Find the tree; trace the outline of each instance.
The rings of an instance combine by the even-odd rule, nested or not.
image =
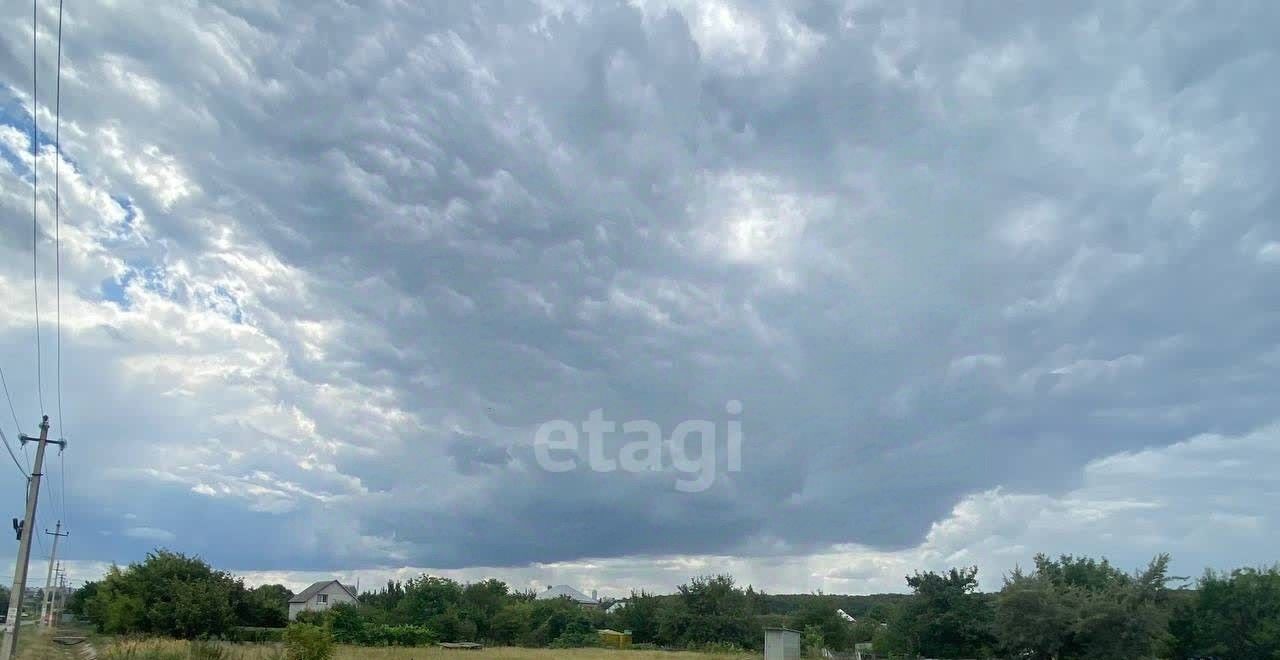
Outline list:
[[[1226,575],[1209,571],[1198,581],[1197,590],[1190,602],[1178,609],[1170,626],[1173,637],[1169,654],[1176,658],[1214,656],[1243,660],[1270,660],[1280,657],[1280,568],[1274,566],[1268,569],[1239,568]]]
[[[637,592],[632,591],[625,607],[613,615],[610,627],[620,630],[628,630],[632,631],[634,641],[638,643],[656,643],[658,639],[659,625],[659,614],[663,607],[663,597],[653,595],[643,591]]]
[[[678,586],[678,596],[668,602],[658,617],[658,640],[665,644],[689,647],[722,644],[750,648],[759,646],[759,632],[753,622],[752,598],[742,589],[736,586],[732,577],[727,575],[694,577],[688,584]]]
[[[494,616],[489,625],[491,641],[501,645],[513,645],[522,642],[527,636],[531,629],[531,607],[528,603],[520,602],[512,602],[502,607]]]
[[[816,658],[821,657],[826,646],[821,626],[809,625],[804,628],[802,636],[802,649],[805,656]]]
[[[66,607],[67,611],[79,617],[88,617],[88,613],[87,608],[89,600],[96,594],[99,586],[99,582],[93,581],[88,581],[81,587],[73,592],[68,598]],[[7,601],[7,591],[5,591],[5,598]]]
[[[288,621],[288,601],[294,594],[281,584],[267,584],[246,590],[236,614],[237,619],[240,625],[259,627],[284,627]]]
[[[1071,641],[1072,629],[1080,615],[1078,599],[1066,593],[1046,576],[1038,574],[1029,576],[1016,569],[996,599],[994,629],[1001,644],[1010,654],[1032,660],[1047,660],[1058,658]]]
[[[838,651],[846,650],[852,646],[853,625],[840,617],[837,612],[838,607],[834,598],[826,596],[818,596],[808,600],[799,613],[791,619],[790,626],[797,630],[807,631],[811,627],[816,628],[821,635],[825,647]]]
[[[188,638],[222,635],[237,623],[235,614],[244,596],[243,583],[224,572],[214,570],[201,559],[165,550],[149,552],[145,560],[122,570],[114,565],[83,605],[84,611],[102,632],[121,633],[142,632]]]
[[[1129,575],[1113,567],[1107,561],[1064,555],[1055,561],[1038,554],[1035,572],[1029,576],[1015,570],[996,599],[995,630],[1001,646],[1009,654],[1039,659],[1052,658],[1150,658],[1168,635],[1166,610],[1169,555],[1157,555],[1143,571]]]
[[[989,654],[994,642],[991,632],[991,610],[985,598],[976,592],[978,586],[976,566],[962,569],[952,568],[945,575],[933,572],[919,573],[907,577],[907,584],[913,589],[914,598],[903,607],[890,623],[890,631],[882,637],[882,644],[889,646],[891,651],[938,657],[981,657]]]

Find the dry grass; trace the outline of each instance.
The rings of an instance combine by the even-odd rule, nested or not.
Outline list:
[[[479,651],[448,650],[435,647],[370,647],[338,646],[334,660],[550,660],[562,658],[578,660],[738,660],[760,656],[634,650],[490,648]],[[121,640],[112,645],[103,656],[110,658],[129,659],[164,658],[174,660],[185,660],[189,658],[190,642],[167,639],[149,639],[145,640]],[[283,657],[279,644],[223,644],[227,652],[224,660],[278,660]]]
[[[340,647],[336,660],[436,660],[447,658],[454,660],[465,660],[472,657],[478,660],[549,660],[557,658],[570,658],[578,660],[706,660],[715,659],[722,660],[759,657],[750,655],[722,655],[686,652],[592,649],[549,649],[497,648],[474,651],[447,650],[436,648],[376,648]]]

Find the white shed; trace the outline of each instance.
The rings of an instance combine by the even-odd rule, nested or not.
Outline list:
[[[764,656],[765,660],[799,660],[801,656],[801,632],[784,628],[765,628],[765,651]]]
[[[336,580],[329,580],[314,583],[290,599],[288,615],[290,621],[295,620],[299,613],[305,611],[322,611],[341,603],[355,604],[358,600],[355,589]]]

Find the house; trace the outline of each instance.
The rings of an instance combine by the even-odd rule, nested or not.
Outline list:
[[[584,608],[596,608],[600,605],[598,601],[594,596],[589,596],[567,585],[554,585],[547,588],[535,596],[535,600],[547,600],[559,598],[568,598],[575,603]]]
[[[613,603],[606,609],[606,613],[611,614],[615,614],[625,609],[628,605],[628,601],[624,600],[620,600]]]
[[[856,623],[857,619],[850,615],[842,609],[837,609],[836,612],[838,616],[847,622]]]
[[[337,604],[344,603],[353,604],[357,602],[357,596],[355,588],[349,585],[344,585],[336,580],[328,580],[314,583],[289,600],[289,609],[288,614],[289,620],[294,620],[301,611],[322,611]]]

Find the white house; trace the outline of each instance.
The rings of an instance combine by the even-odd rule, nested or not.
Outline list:
[[[289,620],[294,620],[301,611],[322,611],[337,604],[344,603],[355,604],[357,600],[355,587],[341,584],[338,580],[329,580],[314,583],[290,599],[288,615]]]
[[[546,600],[566,597],[580,606],[586,608],[596,608],[599,604],[598,600],[592,596],[588,596],[568,585],[557,585],[553,586],[549,586],[543,591],[536,594],[535,600]]]
[[[606,609],[606,613],[611,614],[615,614],[621,611],[626,608],[629,604],[627,600],[620,600],[613,603]]]

